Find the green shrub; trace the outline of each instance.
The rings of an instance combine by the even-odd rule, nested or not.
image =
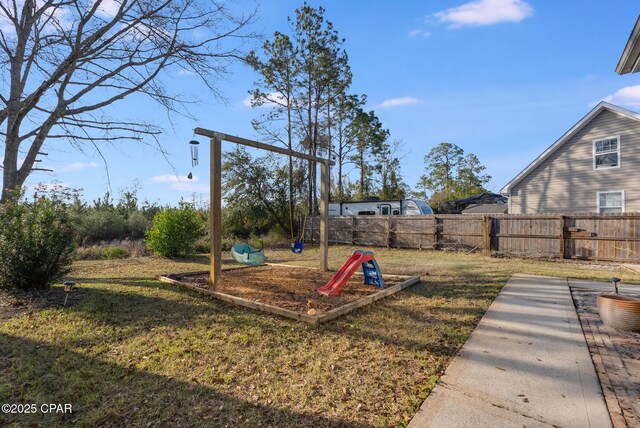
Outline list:
[[[142,212],[138,211],[130,213],[127,221],[128,235],[131,240],[136,240],[144,238],[146,230],[149,224],[145,218]]]
[[[117,259],[124,259],[130,257],[129,251],[125,248],[117,246],[108,246],[104,248],[102,253],[104,258],[108,260]]]
[[[84,246],[77,248],[74,255],[74,260],[94,260],[115,259],[132,257],[135,258],[151,255],[146,246],[144,240],[115,240],[107,244],[103,244]]]
[[[288,246],[290,243],[290,237],[285,237],[281,232],[278,227],[274,227],[274,229],[268,233],[264,235],[257,236],[253,235],[246,241],[255,248],[271,248],[282,247],[283,245]]]
[[[128,231],[129,227],[126,219],[114,209],[91,209],[83,216],[79,218],[78,231],[81,242],[94,242],[121,239],[128,235]]]
[[[84,247],[78,247],[75,252],[74,257],[75,260],[101,260],[104,258],[103,249],[99,246],[86,246]]]
[[[204,228],[203,221],[196,211],[187,205],[181,205],[181,208],[169,208],[162,211],[155,215],[152,227],[146,232],[147,245],[155,254],[165,256],[185,256],[194,252],[194,247],[198,238],[202,236]]]
[[[210,243],[208,236],[206,236],[198,238],[194,245],[194,252],[199,254],[204,253],[209,253],[211,248]],[[224,246],[224,242],[222,247],[224,251]]]
[[[37,197],[31,203],[21,199],[11,200],[0,206],[0,288],[24,290],[46,290],[53,283],[59,280],[69,271],[75,247],[73,223],[64,205],[58,200],[54,200],[44,197]]]

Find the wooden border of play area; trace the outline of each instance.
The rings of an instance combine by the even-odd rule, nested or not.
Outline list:
[[[396,293],[410,286],[420,282],[420,278],[416,276],[390,275],[384,275],[385,278],[402,279],[404,280],[397,284],[370,295],[361,298],[318,315],[310,315],[255,301],[215,291],[211,289],[198,287],[192,284],[169,278],[163,275],[157,275],[156,279],[162,282],[180,286],[217,299],[245,307],[308,323],[314,326],[324,323],[351,312],[359,308],[366,306],[383,298]],[[181,274],[177,274],[178,277],[182,277],[209,274],[211,271],[200,271]],[[293,268],[318,269],[310,267],[268,263],[265,265]],[[359,271],[354,275],[362,275]],[[247,267],[242,269],[251,269],[251,267]]]

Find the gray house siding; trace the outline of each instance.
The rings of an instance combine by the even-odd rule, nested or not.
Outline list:
[[[511,213],[554,213],[597,212],[597,192],[624,190],[624,208],[625,212],[640,211],[640,122],[605,109],[595,117],[553,153],[511,188]],[[620,155],[620,168],[593,168],[593,140],[604,138],[619,135]]]

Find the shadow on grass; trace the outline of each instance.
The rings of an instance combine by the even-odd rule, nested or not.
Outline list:
[[[273,427],[297,426],[320,427],[361,427],[365,426],[336,419],[329,419],[321,416],[296,412],[259,402],[259,396],[253,403],[216,391],[215,387],[188,382],[124,367],[68,350],[61,346],[46,344],[0,333],[0,347],[3,351],[0,357],[0,403],[68,403],[73,405],[73,413],[62,414],[0,414],[0,425],[35,426],[43,424],[47,426],[65,426],[73,423],[85,426],[165,426],[169,427],[190,426],[250,426]]]
[[[201,264],[208,267],[210,263],[209,255],[199,254],[197,255],[192,255],[184,257],[168,257],[167,259],[175,263],[180,264]],[[233,259],[230,257],[223,257],[223,262],[233,262]]]
[[[116,290],[108,286],[84,288],[85,296],[80,303],[66,310],[78,313],[83,318],[101,324],[106,324],[118,329],[120,339],[137,335],[153,328],[163,327],[186,328],[194,325],[204,319],[209,323],[221,324],[230,329],[241,329],[246,326],[250,316],[252,326],[266,329],[274,323],[268,318],[259,318],[249,312],[245,314],[243,308],[187,290],[152,280],[133,280],[131,281],[118,281],[119,288],[123,285],[131,287],[130,291],[120,288]],[[136,288],[151,289],[160,289],[174,293],[179,297],[169,298],[136,291]],[[94,340],[104,340],[98,337]]]
[[[201,264],[204,268],[208,268],[210,264],[210,256],[207,254],[199,254],[183,257],[168,257],[167,259],[177,264]],[[238,264],[233,258],[227,250],[227,252],[223,251],[222,259],[222,263],[227,264],[233,265]],[[282,258],[276,258],[270,257],[268,253],[264,254],[268,257],[267,263],[284,263],[288,262],[294,264],[293,260]]]
[[[453,356],[467,339],[503,285],[498,280],[487,281],[487,285],[478,286],[457,281],[450,283],[441,283],[421,282],[393,295],[320,327],[337,334],[343,334],[369,341],[379,341],[385,344],[417,352],[425,352],[437,356]],[[472,304],[477,301],[477,306]]]
[[[365,340],[372,340],[418,352],[426,351],[434,355],[443,356],[453,355],[471,332],[503,285],[497,278],[484,278],[480,275],[469,277],[465,276],[449,283],[437,282],[422,282],[337,320],[321,326],[321,330]],[[118,291],[108,287],[89,287],[87,299],[70,310],[82,313],[82,317],[123,329],[117,333],[128,337],[156,327],[189,327],[203,319],[209,322],[223,325],[227,328],[242,329],[248,321],[253,328],[269,330],[287,324],[305,325],[203,296],[194,292],[147,278],[136,277],[123,280],[109,280],[119,286]],[[161,289],[185,297],[173,298],[161,297],[140,289]],[[109,279],[91,278],[86,283],[104,283]],[[89,345],[84,338],[78,345]]]

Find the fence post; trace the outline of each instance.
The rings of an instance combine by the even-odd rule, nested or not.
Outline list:
[[[385,220],[385,234],[386,248],[389,249],[391,245],[391,231],[390,226],[391,228],[390,221],[390,217],[386,217]]]
[[[352,216],[351,227],[351,245],[355,245],[356,241],[355,236],[356,238],[356,228],[357,226],[356,221],[356,217],[354,216]]]
[[[438,250],[440,238],[439,240],[440,233],[439,232],[439,219],[435,214],[433,218],[434,220],[434,231],[433,229],[434,241],[433,248],[434,250]]]
[[[483,214],[482,218],[483,226],[483,236],[484,252],[487,256],[491,257],[491,234],[492,218]]]
[[[560,240],[559,247],[560,258],[565,260],[566,256],[566,246],[565,223],[565,216],[560,214],[559,219],[560,232],[559,236]]]

